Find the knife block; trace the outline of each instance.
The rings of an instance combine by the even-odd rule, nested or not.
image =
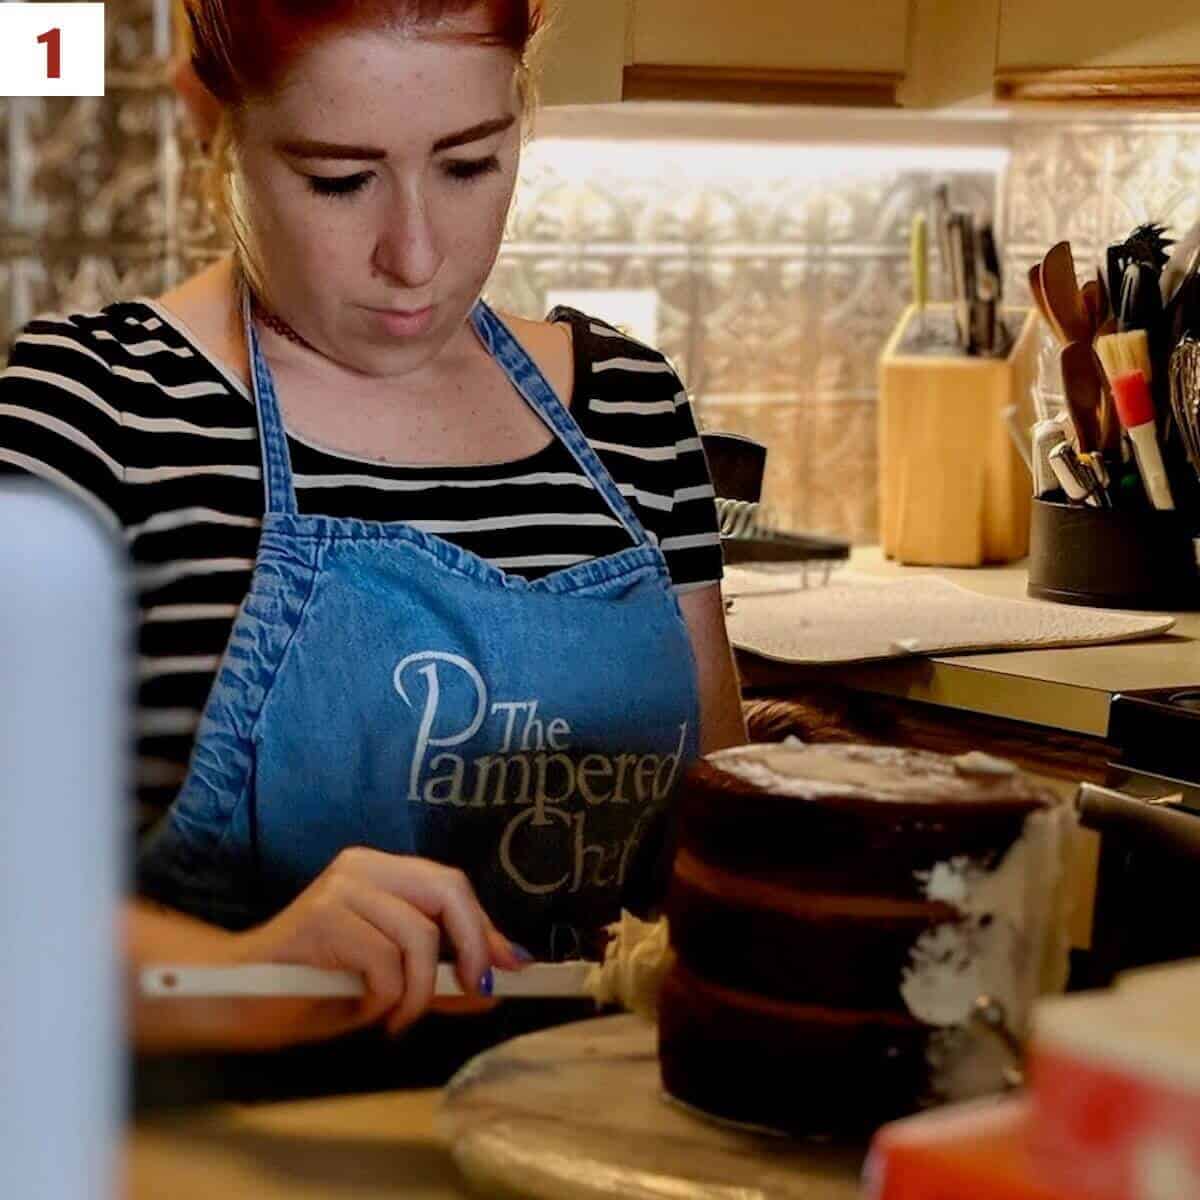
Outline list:
[[[1032,486],[1029,471],[1012,442],[1002,417],[1006,408],[1016,405],[1024,429],[1034,424],[1030,392],[1036,376],[1038,333],[1035,311],[1007,308],[1003,314],[1015,338],[1005,359],[915,353],[901,347],[917,311],[912,306],[905,311],[880,360],[878,413],[880,534],[884,556],[912,565],[974,566],[1022,559],[1028,551]],[[950,305],[931,305],[926,312],[944,326]]]

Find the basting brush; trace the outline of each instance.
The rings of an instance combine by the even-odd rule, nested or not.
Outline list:
[[[1175,508],[1157,437],[1155,408],[1149,386],[1151,366],[1146,331],[1134,331],[1129,333],[1110,335],[1096,339],[1096,350],[1109,381],[1118,415],[1133,447],[1134,456],[1148,496],[1155,509],[1166,511]]]

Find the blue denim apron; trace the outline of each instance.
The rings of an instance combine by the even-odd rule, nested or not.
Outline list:
[[[234,928],[262,919],[292,900],[345,847],[360,845],[438,860],[464,869],[497,927],[541,957],[572,956],[586,935],[617,915],[640,844],[659,822],[683,768],[698,751],[698,694],[691,646],[663,556],[530,356],[482,300],[470,317],[477,335],[530,406],[564,444],[631,537],[631,547],[530,580],[504,572],[473,553],[407,525],[298,514],[287,443],[275,390],[247,309],[245,316],[263,461],[266,507],[255,569],[199,726],[187,777],[172,808],[138,855],[140,888],[166,903]]]

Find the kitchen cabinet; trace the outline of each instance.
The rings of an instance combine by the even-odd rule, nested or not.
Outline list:
[[[751,102],[895,105],[897,88],[904,78],[908,59],[910,0],[885,0],[836,5],[777,0],[756,0],[753,5],[735,6],[724,0],[549,0],[549,30],[542,71],[542,101],[548,105],[626,100],[717,100]]]
[[[1094,102],[1155,106],[1192,105],[1200,101],[1200,11],[1193,0],[1147,0],[1135,5],[1111,0],[1000,0],[995,79],[996,95],[1000,100]]]
[[[927,107],[1013,101],[1120,104],[1149,107],[1191,106],[1200,103],[1200,11],[1193,0],[1151,0],[1135,5],[1106,0],[853,0],[839,4],[770,0],[737,6],[725,0],[547,0],[550,27],[542,67],[542,97],[547,105],[646,100],[705,100]]]
[[[632,12],[632,60],[634,64],[667,64],[696,67],[740,67],[788,70],[871,71],[902,73],[905,67],[909,0],[875,0],[870,5],[797,3],[792,0],[762,0],[752,5],[731,5],[725,0],[635,0]]]
[[[547,28],[534,65],[540,103],[545,106],[618,102],[622,99],[624,69],[625,65],[629,0],[545,0]]]
[[[910,0],[875,0],[870,4],[796,3],[792,0],[758,0],[752,5],[729,5],[726,0],[634,0],[630,15],[629,63],[625,73],[625,98],[674,99],[705,98],[801,100],[894,105],[896,88],[906,72]]]

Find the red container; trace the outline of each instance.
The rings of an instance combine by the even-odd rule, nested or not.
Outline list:
[[[1028,1130],[1030,1119],[1028,1102],[1021,1099],[1000,1099],[953,1106],[890,1124],[881,1129],[873,1141],[864,1176],[864,1200],[1095,1200],[1086,1191],[1054,1186],[1038,1169],[1028,1150]]]
[[[1030,1062],[1031,1105],[1030,1152],[1047,1179],[1077,1185],[1090,1200],[1200,1200],[1200,1006],[1181,995],[1174,1004],[1150,993],[1128,994],[1118,991],[1079,995],[1045,1003],[1038,1010]]]

